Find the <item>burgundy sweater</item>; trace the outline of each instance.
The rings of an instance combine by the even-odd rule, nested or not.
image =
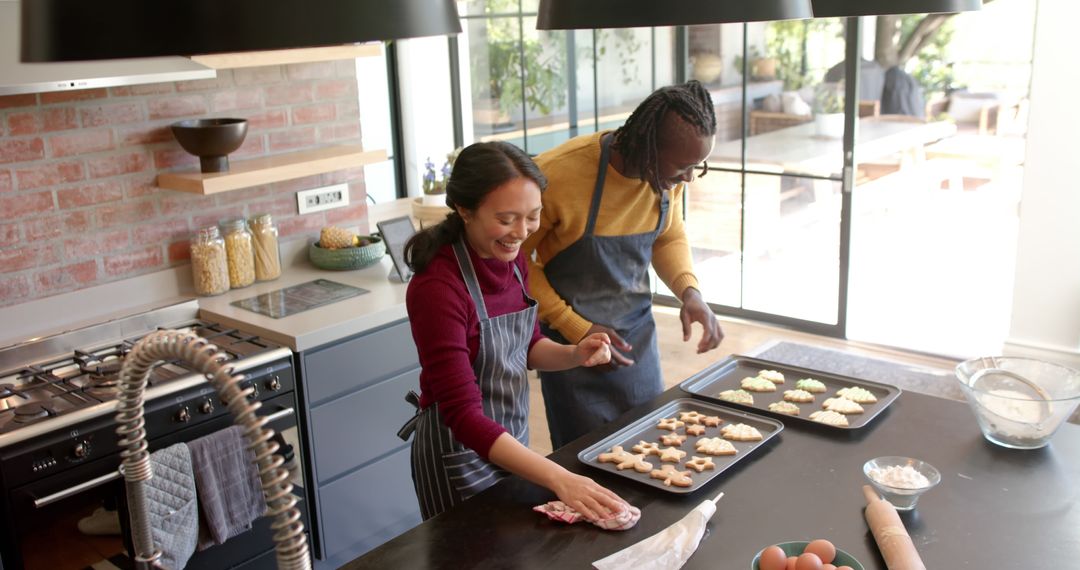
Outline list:
[[[476,307],[468,292],[451,245],[442,247],[424,271],[416,274],[409,283],[406,298],[406,304],[414,339],[422,368],[420,378],[422,409],[438,402],[443,420],[458,441],[475,451],[486,460],[493,442],[507,429],[483,413],[481,395],[473,367],[479,346],[479,320]],[[478,257],[471,247],[467,247],[473,264],[489,316],[493,317],[521,310],[527,307],[522,288],[513,274],[513,265],[517,265],[527,285],[527,263],[520,254],[512,263]],[[543,337],[536,321],[528,350]]]

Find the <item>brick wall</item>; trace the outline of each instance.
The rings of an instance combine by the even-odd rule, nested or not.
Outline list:
[[[340,61],[219,71],[216,79],[0,97],[0,307],[148,273],[189,262],[188,241],[193,230],[227,218],[269,212],[275,217],[284,240],[312,237],[326,224],[366,226],[366,197],[360,168],[207,196],[199,196],[155,187],[157,172],[198,169],[198,159],[179,148],[168,126],[179,119],[207,117],[241,117],[249,120],[249,131],[243,146],[229,157],[234,160],[343,143],[359,144],[360,127],[354,62]],[[350,207],[298,216],[295,191],[343,181],[350,185]]]

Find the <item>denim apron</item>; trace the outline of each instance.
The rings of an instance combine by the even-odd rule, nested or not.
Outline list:
[[[478,352],[472,365],[482,397],[483,414],[504,427],[516,439],[527,447],[529,436],[528,423],[529,401],[527,375],[527,355],[535,324],[537,309],[536,302],[526,294],[521,275],[516,265],[512,268],[529,306],[525,309],[496,317],[489,317],[472,263],[464,243],[460,241],[453,245],[460,271],[477,310],[480,332]],[[479,455],[456,440],[434,404],[417,411],[416,415],[398,434],[405,439],[414,427],[415,435],[411,450],[411,465],[414,484],[424,521],[473,496],[508,475],[506,471],[482,459]]]
[[[575,312],[592,322],[610,326],[633,347],[628,356],[635,361],[634,365],[610,370],[606,367],[578,368],[557,372],[539,372],[553,449],[557,449],[628,410],[659,395],[663,390],[648,270],[652,260],[652,247],[666,221],[669,208],[668,191],[661,191],[657,227],[651,232],[619,236],[597,236],[595,230],[611,149],[611,136],[602,139],[602,151],[585,232],[582,237],[545,263],[544,273],[553,288]],[[543,333],[557,342],[568,343],[557,331],[542,325]]]

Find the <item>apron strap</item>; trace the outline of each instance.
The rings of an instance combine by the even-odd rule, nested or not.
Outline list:
[[[457,241],[453,245],[456,258],[465,283],[477,309],[478,316],[481,321],[487,321],[489,318],[481,291],[479,287],[474,268],[463,237]]]
[[[410,404],[414,406],[415,410],[414,415],[397,431],[397,436],[404,441],[408,441],[409,438],[415,431],[421,415],[422,411],[419,406],[420,399],[414,390],[409,390],[404,399]]]
[[[606,171],[610,160],[611,148],[611,143],[614,135],[609,134],[601,136],[601,154],[596,181],[594,187],[586,228],[582,237],[593,235],[600,206],[602,194],[606,177]]]

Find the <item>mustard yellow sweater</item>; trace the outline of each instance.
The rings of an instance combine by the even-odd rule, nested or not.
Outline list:
[[[583,236],[586,227],[600,156],[600,138],[604,132],[574,138],[538,156],[536,161],[550,182],[542,197],[542,210],[539,230],[527,239],[523,246],[527,259],[535,251],[535,259],[530,260],[529,281],[531,294],[539,301],[539,318],[572,342],[578,342],[593,324],[575,312],[551,286],[544,272],[544,264]],[[653,231],[658,221],[660,197],[646,182],[624,177],[609,165],[594,234],[601,236],[627,235]],[[670,194],[669,216],[653,247],[653,267],[666,285],[680,300],[687,287],[699,288],[697,279],[692,270],[692,260],[682,215],[682,202],[685,185],[679,185]],[[589,268],[582,268],[584,279]]]

